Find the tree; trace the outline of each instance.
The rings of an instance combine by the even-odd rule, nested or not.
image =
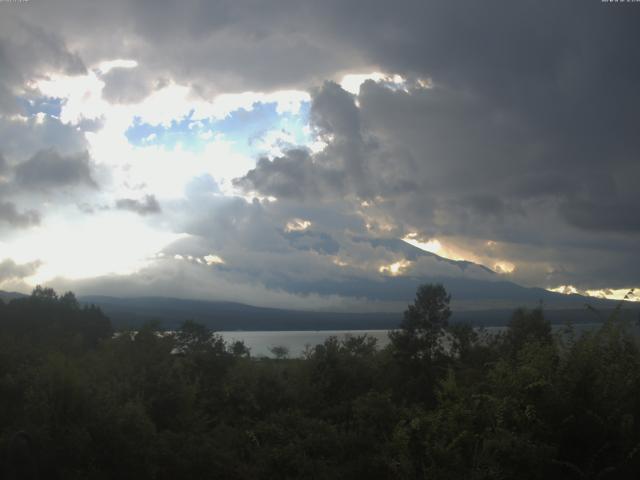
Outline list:
[[[418,288],[414,304],[408,306],[399,330],[390,332],[391,349],[397,368],[394,376],[396,384],[394,390],[409,398],[432,406],[435,401],[435,388],[439,378],[446,370],[447,359],[443,348],[444,330],[447,325],[451,312],[449,308],[450,296],[441,284],[423,284]]]
[[[58,300],[58,296],[54,289],[37,285],[34,289],[31,294],[31,298],[33,302],[39,301],[41,303],[47,304],[51,304]]]
[[[544,344],[551,344],[553,340],[550,323],[544,318],[543,309],[539,307],[532,310],[528,310],[524,308],[518,308],[513,314],[508,326],[506,337],[508,344],[508,348],[513,352],[517,352],[525,345],[531,342],[538,342]]]
[[[59,297],[59,302],[62,307],[68,310],[76,311],[80,309],[80,305],[74,293],[70,291]]]
[[[396,355],[408,360],[431,359],[439,349],[441,337],[451,315],[449,305],[451,297],[441,284],[423,284],[418,288],[414,304],[409,306],[404,313],[404,318],[400,326],[400,330],[394,331],[389,334]]]
[[[276,345],[269,348],[269,350],[271,353],[275,358],[280,360],[287,359],[289,355],[289,350],[290,349],[285,346]]]

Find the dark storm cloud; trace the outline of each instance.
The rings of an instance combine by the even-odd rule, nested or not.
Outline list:
[[[638,199],[631,199],[627,202],[612,202],[606,199],[596,202],[574,202],[561,205],[561,211],[568,222],[582,229],[590,231],[608,231],[628,233],[640,233],[640,220]]]
[[[62,156],[56,151],[51,149],[41,151],[25,162],[18,165],[15,169],[15,180],[17,185],[24,189],[36,189],[49,190],[61,188],[83,186],[97,189],[97,185],[92,176],[90,158],[87,152],[69,156]]]
[[[158,201],[154,195],[147,195],[141,200],[128,198],[118,199],[116,202],[116,209],[125,210],[131,211],[140,215],[147,215],[156,214],[161,212],[161,207]]]
[[[638,281],[631,252],[624,248],[628,242],[639,244],[636,212],[640,194],[631,178],[637,178],[633,149],[623,153],[600,142],[607,142],[585,122],[583,139],[551,134],[523,112],[509,110],[484,99],[441,87],[404,91],[367,81],[361,88],[355,119],[350,107],[354,101],[343,91],[342,104],[323,101],[321,109],[315,109],[315,100],[336,91],[337,86],[328,84],[314,98],[312,122],[319,131],[331,134],[328,147],[320,154],[300,156],[297,165],[293,156],[262,161],[235,185],[278,197],[322,200],[337,194],[343,196],[345,210],[354,209],[360,200],[371,200],[373,217],[392,219],[397,236],[416,230],[426,236],[463,236],[477,240],[471,251],[489,239],[523,246],[537,244],[538,250],[511,249],[510,259],[522,266],[512,277],[529,284],[553,285],[562,279],[565,283],[631,285]],[[609,258],[610,266],[595,267],[594,255]],[[590,261],[566,254],[567,248],[582,252]],[[617,142],[638,143],[636,138],[622,135]],[[358,175],[349,166],[358,165]]]

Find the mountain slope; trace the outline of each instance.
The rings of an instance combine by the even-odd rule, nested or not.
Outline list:
[[[330,312],[312,312],[258,307],[232,302],[219,302],[159,297],[123,298],[100,296],[86,296],[79,299],[83,302],[98,305],[117,327],[136,326],[148,321],[159,321],[163,328],[171,329],[176,328],[185,320],[193,320],[202,323],[215,330],[312,330],[357,329],[383,329],[397,327],[401,318],[401,313],[377,313],[373,314]]]
[[[116,327],[121,328],[130,327],[135,328],[148,321],[158,321],[163,329],[175,329],[185,320],[195,320],[215,330],[355,330],[388,329],[397,328],[402,318],[402,312],[388,313],[359,313],[300,311],[257,307],[243,304],[228,302],[216,302],[160,297],[122,298],[99,296],[80,297],[82,302],[96,304],[109,316]],[[510,308],[499,308],[479,310],[457,310],[453,310],[452,322],[465,321],[477,326],[499,326],[507,323],[514,309]],[[598,317],[579,304],[563,308],[545,308],[545,315],[553,323],[562,323],[567,321],[592,323],[598,321]],[[639,311],[635,305],[626,305],[621,315],[631,318],[636,318]],[[616,302],[601,302],[599,309],[602,315],[606,317],[613,309]]]
[[[6,303],[14,299],[21,298],[25,297],[27,295],[17,292],[13,292],[1,291],[0,289],[0,300],[1,300]]]
[[[377,239],[359,238],[354,241],[369,243],[372,247],[394,252],[412,262],[427,261],[425,271],[435,273],[418,275],[383,275],[368,277],[341,275],[321,280],[297,280],[288,284],[288,292],[305,296],[310,293],[329,296],[334,295],[378,302],[387,306],[387,312],[375,313],[300,311],[252,306],[242,303],[147,296],[134,298],[94,295],[79,296],[82,302],[99,305],[117,327],[137,327],[147,321],[158,320],[164,328],[175,328],[186,319],[195,320],[217,330],[314,330],[395,328],[399,323],[407,304],[411,303],[419,285],[425,283],[442,283],[452,296],[453,321],[467,321],[477,325],[504,325],[517,307],[533,308],[542,304],[549,319],[553,322],[571,320],[575,322],[598,322],[598,316],[584,308],[586,304],[601,310],[603,317],[616,306],[618,302],[577,295],[565,295],[538,288],[527,288],[508,281],[488,268],[471,262],[450,260],[420,249],[398,239]],[[636,318],[640,305],[627,302],[623,310],[625,316]],[[0,292],[0,299],[6,302],[23,295],[15,292]]]

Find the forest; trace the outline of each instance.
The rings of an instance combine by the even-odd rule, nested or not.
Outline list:
[[[570,323],[558,332],[552,330],[542,308],[516,310],[503,333],[490,335],[467,324],[450,322],[450,297],[442,285],[421,285],[399,328],[390,332],[390,345],[380,349],[370,336],[331,337],[322,344],[309,347],[302,358],[288,358],[283,350],[274,358],[254,358],[243,343],[226,344],[219,335],[188,319],[171,335],[152,322],[135,331],[114,331],[108,318],[96,307],[80,305],[73,293],[60,294],[38,286],[29,297],[0,304],[0,459],[4,479],[542,479],[633,479],[640,473],[640,349],[633,328],[617,309],[596,328],[578,336]]]

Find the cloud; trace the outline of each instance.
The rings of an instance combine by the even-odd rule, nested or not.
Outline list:
[[[0,284],[7,281],[21,280],[32,275],[37,271],[42,262],[36,261],[22,264],[18,264],[10,259],[6,259],[0,262]]]
[[[39,151],[27,160],[20,162],[9,162],[0,155],[0,221],[5,225],[0,230],[3,238],[6,234],[10,238],[12,229],[22,229],[43,224],[42,200],[46,198],[47,216],[59,214],[67,205],[78,203],[78,195],[82,195],[82,204],[89,205],[90,196],[98,193],[98,186],[93,176],[94,167],[87,152],[66,155],[62,155],[53,148]]]
[[[560,210],[562,214],[570,224],[587,231],[598,232],[607,231],[627,233],[640,233],[640,218],[638,215],[638,203],[636,198],[630,198],[625,200],[613,201],[606,199],[598,201],[568,201],[560,206]]]
[[[344,69],[351,67],[357,57],[349,48],[339,48],[340,43],[327,36],[321,41],[316,38],[311,18],[330,20],[311,3],[304,8],[286,1],[275,2],[267,8],[258,2],[240,2],[224,1],[211,4],[191,0],[178,10],[171,2],[154,3],[139,3],[117,0],[108,5],[95,5],[89,15],[80,1],[63,1],[54,7],[41,3],[27,13],[16,10],[9,13],[6,23],[24,21],[45,25],[53,31],[64,32],[69,44],[78,45],[85,63],[92,64],[105,60],[109,52],[118,51],[118,58],[136,59],[141,66],[150,66],[149,77],[170,77],[178,83],[193,85],[203,96],[211,96],[216,93],[256,90],[273,90],[279,86],[308,84],[335,68]]]
[[[5,222],[12,226],[20,228],[24,228],[40,224],[41,219],[40,215],[37,211],[29,210],[22,212],[18,210],[14,203],[7,201],[0,201],[0,220]]]
[[[406,304],[402,303],[381,302],[361,297],[359,298],[346,294],[295,293],[279,286],[269,286],[245,276],[240,277],[226,274],[219,274],[221,267],[170,258],[158,261],[151,266],[131,275],[109,275],[81,280],[55,279],[47,284],[59,290],[72,290],[81,295],[98,294],[120,296],[144,296],[153,291],[153,295],[183,298],[190,298],[225,301],[235,301],[246,304],[269,307],[286,307],[302,310],[353,311],[398,311]],[[181,278],[182,282],[176,282],[175,278]]]
[[[280,198],[286,198],[301,199],[310,198],[315,200],[340,189],[342,180],[339,170],[314,163],[312,157],[307,150],[291,150],[281,157],[277,157],[272,160],[261,158],[254,169],[250,170],[245,176],[234,180],[232,184],[247,191],[255,191],[265,195],[270,195]]]
[[[105,84],[102,94],[104,99],[113,104],[122,104],[139,103],[154,91],[159,90],[169,83],[166,79],[158,78],[154,78],[152,72],[143,71],[142,67],[126,68],[121,68],[117,67],[111,69],[105,74],[100,77]]]
[[[8,163],[18,163],[27,160],[40,151],[54,148],[62,155],[70,155],[87,149],[87,144],[84,134],[84,129],[79,131],[76,127],[64,124],[59,119],[47,114],[39,118],[35,116],[23,116],[3,117],[0,113],[0,140],[2,147],[2,152],[5,156]]]
[[[126,210],[134,212],[140,215],[147,215],[161,213],[161,208],[159,203],[154,195],[145,195],[145,197],[141,200],[126,198],[116,200],[116,208],[122,210]]]
[[[394,90],[380,83],[366,81],[356,99],[333,84],[325,84],[314,96],[312,124],[326,139],[328,146],[320,153],[292,151],[271,161],[263,159],[244,177],[236,180],[235,185],[246,190],[283,199],[302,199],[307,202],[322,201],[338,196],[343,199],[341,209],[346,212],[360,211],[372,225],[389,224],[390,231],[400,236],[416,231],[424,237],[456,237],[471,245],[470,251],[476,251],[488,240],[510,243],[509,257],[500,259],[497,255],[493,262],[507,261],[520,266],[510,274],[512,278],[531,285],[546,285],[568,276],[575,282],[632,284],[638,280],[630,266],[634,262],[623,248],[637,232],[635,218],[630,214],[640,199],[627,177],[635,169],[627,159],[607,163],[604,172],[601,158],[586,150],[582,156],[582,169],[576,170],[573,158],[560,163],[557,156],[574,147],[573,140],[530,133],[533,127],[500,106],[441,87]],[[588,250],[609,259],[612,268],[590,269],[585,261],[566,254],[569,249],[582,252]]]
[[[312,123],[323,135],[334,135],[350,141],[357,140],[360,135],[360,115],[354,101],[355,97],[346,91],[336,83],[327,81],[317,90],[312,98],[313,102],[311,111]]]
[[[317,233],[309,231],[290,231],[292,232],[287,232],[285,236],[289,239],[290,243],[294,248],[302,250],[311,250],[326,255],[336,255],[340,249],[340,244],[328,234],[323,232]]]
[[[3,15],[0,21],[1,28],[0,41],[0,114],[8,115],[17,114],[22,110],[17,96],[29,90],[28,82],[37,77],[56,71],[71,74],[77,74],[85,72],[85,66],[77,53],[69,51],[62,37],[45,26],[38,26],[31,22],[17,19],[10,12],[7,16],[3,10]]]
[[[92,153],[104,165],[115,150],[118,163],[111,169],[118,180],[135,171],[135,181],[156,194],[172,229],[191,235],[171,248],[222,256],[226,273],[239,282],[256,277],[265,286],[284,289],[304,285],[307,293],[342,274],[374,281],[381,265],[401,263],[403,253],[353,240],[357,236],[401,239],[410,233],[442,242],[448,249],[468,252],[491,266],[504,261],[516,266],[508,277],[530,285],[622,288],[637,284],[639,234],[637,218],[640,138],[636,133],[640,68],[635,60],[640,10],[615,8],[598,3],[472,2],[406,1],[391,8],[381,0],[272,2],[240,1],[131,2],[122,0],[98,3],[88,10],[77,0],[31,4],[29,9],[14,9],[0,20],[0,136],[9,171],[22,168],[23,187],[36,189],[96,183],[94,172],[79,165],[57,171],[26,167],[36,154],[55,146],[61,159],[77,158],[73,154],[86,148],[84,132],[62,122],[83,118],[79,115],[60,120],[47,115],[40,123],[26,116],[19,97],[34,99],[33,81],[61,72],[74,73],[115,58],[136,59],[137,68],[88,73],[102,89],[105,109],[91,111],[99,122],[103,114],[145,99],[139,113],[149,122],[168,124],[191,113],[192,101],[201,108],[199,115],[224,117],[230,112],[227,103],[251,105],[257,94],[218,97],[220,102],[205,102],[223,93],[311,90],[310,132],[325,149],[312,151],[300,146],[233,170],[238,163],[227,149],[209,154],[217,163],[208,170],[175,160],[176,152],[152,151],[144,162],[113,135],[91,143]],[[135,193],[119,184],[100,203],[124,202],[124,208],[152,214],[153,202],[133,199]],[[174,177],[210,175],[222,188],[203,186],[196,201]],[[256,203],[223,196],[234,191],[214,174],[227,166],[239,177],[232,183],[245,197],[258,196]],[[360,87],[349,92],[330,80],[374,71],[381,74],[355,77]],[[309,219],[309,229],[292,236],[283,231],[291,218]],[[405,271],[427,272],[432,262],[414,261]],[[4,204],[25,205],[1,186]],[[384,82],[396,73],[407,81]],[[165,81],[168,89],[155,96]]]
[[[15,182],[22,188],[34,190],[38,189],[47,190],[69,187],[76,187],[83,186],[97,189],[97,184],[92,176],[90,160],[88,152],[67,156],[63,156],[53,149],[40,151],[28,160],[18,165],[15,169]]]
[[[326,138],[328,146],[319,153],[313,154],[307,150],[291,149],[283,155],[272,160],[264,158],[259,161],[255,168],[233,183],[238,187],[278,197],[315,200],[336,195],[347,195],[354,194],[364,198],[371,196],[373,191],[365,157],[374,153],[374,147],[366,142],[361,136],[360,115],[352,95],[333,82],[326,82],[313,93],[310,119],[312,127],[321,138]]]

